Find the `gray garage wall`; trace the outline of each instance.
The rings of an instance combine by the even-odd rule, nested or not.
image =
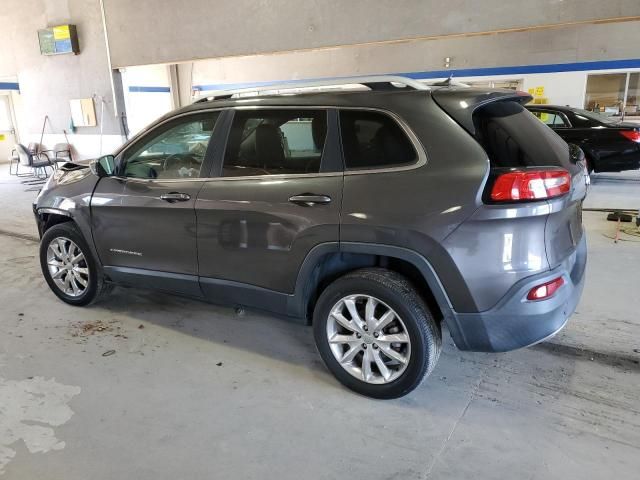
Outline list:
[[[228,84],[384,73],[398,73],[446,70],[444,66],[444,57],[450,57],[452,70],[461,69],[561,63],[588,62],[622,59],[640,59],[640,20],[618,23],[588,24],[468,37],[458,37],[387,44],[353,46],[331,49],[213,59],[194,62],[192,77],[194,86],[222,84]]]
[[[636,0],[450,0],[446,1],[430,0],[275,0],[267,1],[245,0],[192,0],[188,2],[175,2],[171,0],[104,0],[113,64],[119,66],[175,62],[195,59],[303,49],[427,36],[433,37],[474,32],[481,32],[636,16],[640,16],[640,1]]]
[[[0,12],[0,31],[2,35],[0,50],[0,75],[16,76],[20,86],[20,95],[14,95],[18,120],[18,128],[23,143],[38,140],[45,115],[49,115],[50,123],[45,130],[48,135],[44,143],[51,147],[56,142],[63,141],[62,130],[68,130],[71,116],[69,100],[96,96],[104,98],[106,105],[103,126],[105,148],[120,141],[118,121],[114,114],[109,73],[99,2],[95,0],[3,0]],[[80,55],[44,56],[40,54],[37,34],[37,30],[50,26],[72,22],[77,25],[80,48]],[[69,139],[82,150],[99,143],[100,126],[92,127],[77,127],[77,134]],[[100,116],[100,101],[96,100],[96,114]]]

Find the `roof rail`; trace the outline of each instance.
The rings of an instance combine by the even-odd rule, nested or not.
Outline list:
[[[267,92],[272,92],[268,95],[279,95],[273,91],[286,90],[291,90],[307,88],[334,87],[338,87],[342,85],[362,85],[373,90],[393,90],[397,88],[406,88],[412,90],[430,90],[429,86],[416,80],[401,76],[381,75],[375,76],[364,76],[342,77],[334,79],[329,79],[309,81],[292,81],[288,83],[272,84],[237,89],[223,90],[219,90],[195,101],[194,103],[198,103],[215,100],[232,98],[235,95],[256,93],[253,95],[244,95],[247,96],[258,96],[263,95]],[[289,95],[292,93],[284,92]]]

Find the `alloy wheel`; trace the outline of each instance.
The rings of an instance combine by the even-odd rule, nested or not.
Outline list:
[[[326,333],[330,348],[337,362],[351,375],[367,383],[376,384],[386,384],[400,377],[407,368],[411,353],[411,343],[407,329],[399,315],[390,307],[380,300],[370,295],[358,294],[347,296],[338,301],[331,310],[327,322]]]
[[[57,237],[50,242],[47,251],[47,264],[49,273],[57,288],[66,295],[73,297],[78,297],[84,294],[88,287],[89,283],[89,268],[85,257],[83,253],[76,243],[69,239],[64,237]]]

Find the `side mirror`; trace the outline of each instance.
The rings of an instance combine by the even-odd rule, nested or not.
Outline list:
[[[101,157],[90,162],[90,168],[93,174],[101,178],[113,175],[115,170],[115,157],[112,155],[106,155]]]

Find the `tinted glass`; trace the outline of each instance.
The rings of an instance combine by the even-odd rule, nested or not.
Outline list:
[[[397,122],[387,115],[375,112],[352,110],[345,110],[340,112],[340,124],[345,161],[347,169],[357,169],[390,167],[414,163],[417,159],[417,154],[411,142]]]
[[[228,142],[223,168],[223,177],[260,175],[317,173],[320,171],[321,160],[327,131],[327,113],[322,110],[260,110],[247,111],[239,110],[235,114]]]
[[[141,138],[125,155],[125,164],[124,175],[131,178],[166,179],[195,178],[199,176],[205,155],[215,122],[218,116],[216,111],[181,118],[157,130],[153,131],[146,137]]]
[[[474,120],[476,124],[477,137],[487,153],[492,166],[497,167],[566,166],[569,161],[569,149],[567,144],[552,130],[539,121],[536,117],[517,102],[509,101],[498,101],[480,109],[474,115]]]

